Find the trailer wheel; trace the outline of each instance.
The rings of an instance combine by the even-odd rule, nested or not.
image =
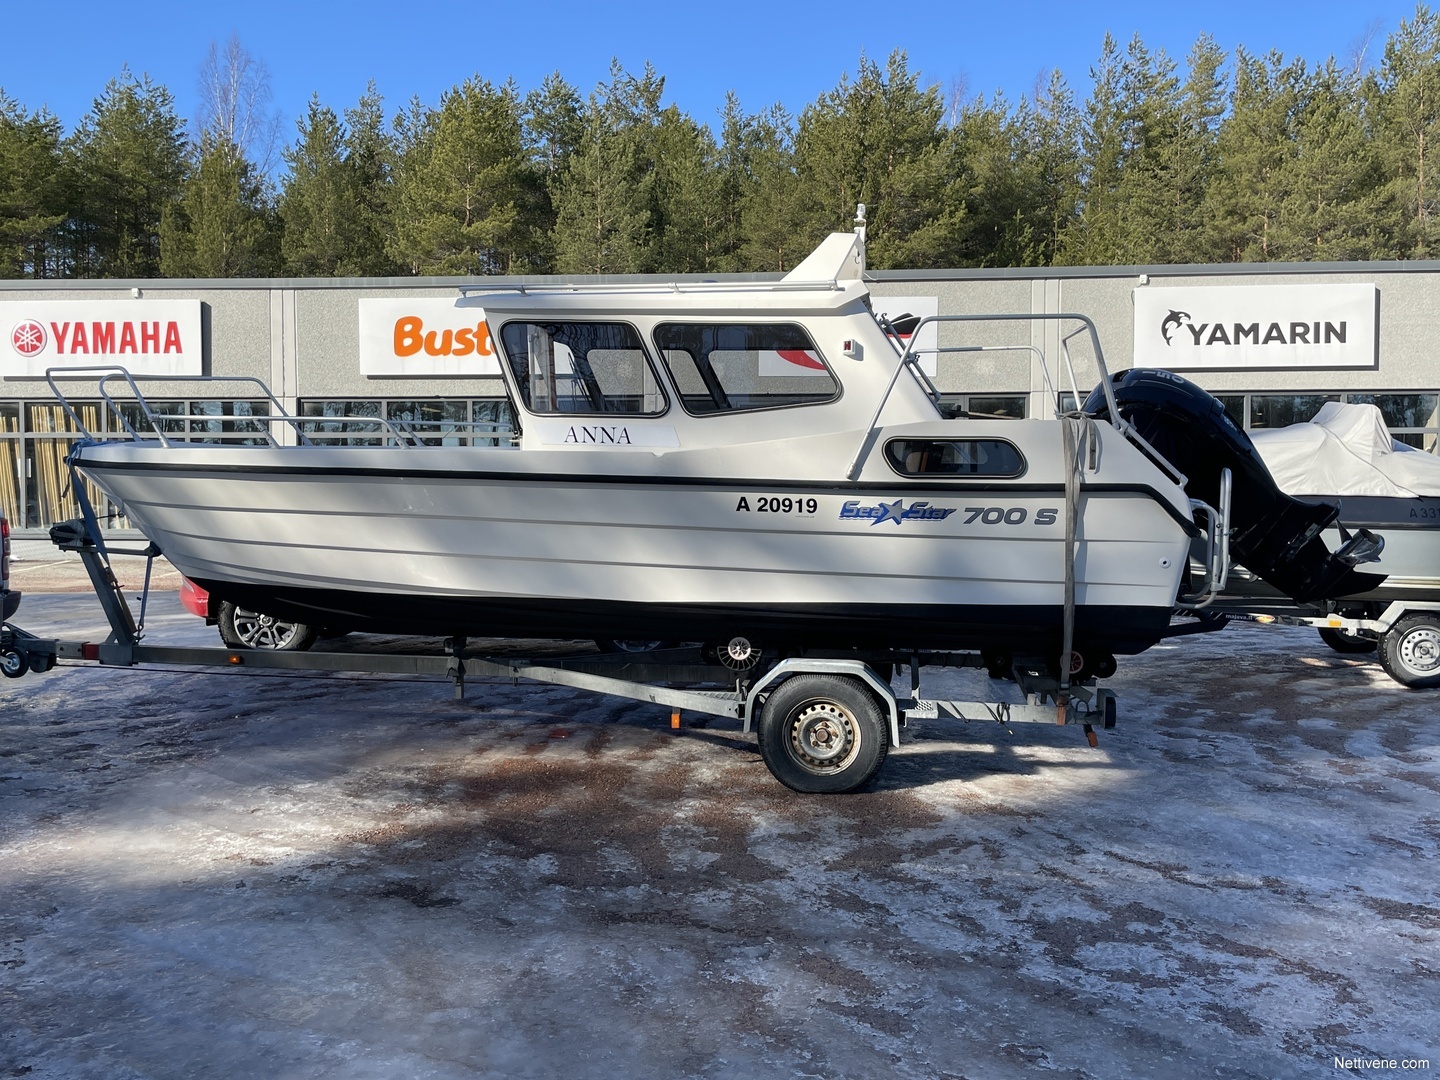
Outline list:
[[[0,671],[8,678],[19,678],[29,671],[29,658],[26,652],[12,646],[0,651]]]
[[[760,755],[773,775],[785,786],[802,793],[842,793],[857,790],[869,782],[881,768],[888,750],[888,736],[881,706],[869,689],[856,679],[832,675],[804,674],[785,680],[766,700],[757,726]]]
[[[278,651],[304,651],[309,649],[318,638],[318,629],[302,623],[287,621],[239,607],[231,602],[221,602],[218,618],[219,633],[225,644],[231,648],[241,648]]]
[[[1363,636],[1355,632],[1329,627],[1318,628],[1319,637],[1333,650],[1342,654],[1362,654],[1375,652],[1379,646],[1376,639]]]
[[[595,644],[600,652],[608,654],[641,654],[675,647],[675,643],[662,640],[620,639],[595,639]]]
[[[1440,618],[1429,614],[1418,614],[1403,618],[1382,635],[1379,645],[1381,665],[1388,675],[1401,684],[1413,688],[1440,687]]]

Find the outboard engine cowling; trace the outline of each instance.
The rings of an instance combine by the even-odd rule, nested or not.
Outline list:
[[[1320,534],[1339,517],[1337,505],[1303,502],[1280,492],[1250,439],[1212,395],[1180,376],[1158,369],[1133,369],[1112,375],[1113,393],[1121,415],[1166,461],[1187,478],[1186,489],[1190,497],[1218,506],[1221,470],[1229,468],[1233,477],[1230,550],[1235,561],[1300,603],[1368,591],[1383,582],[1384,576],[1356,572],[1353,558],[1330,552]],[[1085,411],[1099,420],[1110,419],[1104,391],[1097,387],[1085,401]]]

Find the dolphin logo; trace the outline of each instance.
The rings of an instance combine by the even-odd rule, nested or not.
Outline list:
[[[1160,329],[1167,345],[1171,345],[1173,333],[1182,326],[1190,323],[1191,315],[1187,312],[1178,311],[1172,309],[1162,321]]]

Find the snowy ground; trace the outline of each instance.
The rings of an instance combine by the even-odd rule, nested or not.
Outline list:
[[[748,741],[718,722],[670,731],[668,709],[531,685],[472,681],[464,703],[442,681],[68,669],[0,684],[0,1077],[60,1078],[939,1077],[1334,1077],[1339,1058],[1440,1059],[1440,693],[1399,689],[1374,664],[1332,654],[1311,632],[1240,627],[1121,661],[1121,726],[1090,750],[1077,729],[928,722],[911,729],[870,793],[828,798],[795,796],[770,778]],[[34,632],[75,638],[102,631],[94,597],[29,593],[18,621]],[[151,613],[153,643],[215,644],[217,637],[164,596]],[[929,697],[989,696],[996,688],[974,673],[941,673],[924,687]]]

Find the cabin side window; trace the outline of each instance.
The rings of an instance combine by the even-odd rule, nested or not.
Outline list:
[[[1025,473],[1026,464],[1019,450],[1008,441],[995,439],[893,439],[886,444],[885,453],[890,466],[901,475],[916,476],[1014,478]]]
[[[509,322],[501,329],[501,341],[508,364],[524,405],[533,413],[658,415],[665,412],[668,404],[636,330],[628,324],[579,322]]]
[[[793,324],[724,324],[668,323],[657,326],[654,340],[687,413],[703,415],[822,403],[837,399],[841,388],[805,329]]]

